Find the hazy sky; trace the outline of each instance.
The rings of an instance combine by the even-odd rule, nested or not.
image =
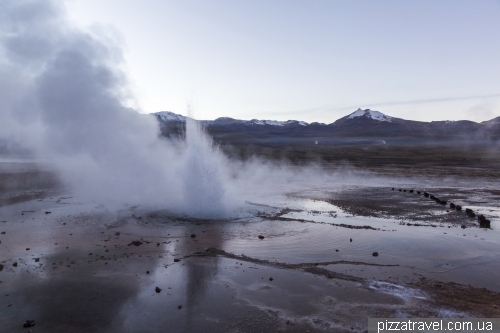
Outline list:
[[[135,99],[135,105],[143,113],[166,110],[186,115],[187,101],[192,101],[195,117],[201,119],[213,119],[222,116],[244,119],[264,119],[317,121],[329,123],[361,107],[375,109],[392,116],[416,120],[449,120],[469,119],[481,122],[500,115],[500,0],[419,0],[411,1],[387,0],[367,1],[347,0],[339,1],[213,0],[209,1],[123,0],[66,0],[66,6],[70,19],[76,25],[109,34],[123,45],[126,69]]]

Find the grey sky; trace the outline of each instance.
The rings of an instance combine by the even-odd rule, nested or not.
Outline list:
[[[332,122],[359,107],[376,109],[392,116],[417,120],[469,119],[483,121],[500,115],[500,2],[493,0],[465,1],[456,0],[378,1],[243,1],[215,0],[211,1],[109,0],[67,0],[66,4],[71,23],[97,31],[107,30],[109,35],[123,44],[126,67],[136,101],[130,103],[144,113],[165,110],[186,114],[186,100],[194,100],[195,117],[205,119],[227,116],[245,119],[256,118]]]

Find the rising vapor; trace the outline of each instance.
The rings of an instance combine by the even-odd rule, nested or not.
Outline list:
[[[122,60],[121,49],[107,38],[76,29],[67,22],[62,4],[55,1],[16,1],[2,2],[1,51],[4,56],[1,64],[2,118],[1,132],[4,139],[14,140],[34,150],[38,157],[54,165],[64,182],[79,194],[109,205],[126,203],[156,205],[182,213],[186,212],[201,216],[223,216],[227,211],[226,190],[222,187],[223,163],[218,163],[223,157],[204,141],[203,135],[194,124],[186,146],[159,139],[158,123],[154,117],[143,115],[123,105],[127,90],[126,78],[117,65]],[[209,177],[199,174],[208,171]],[[203,165],[196,159],[203,159]]]

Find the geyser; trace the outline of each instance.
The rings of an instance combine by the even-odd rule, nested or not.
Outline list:
[[[128,98],[126,76],[118,66],[122,57],[121,50],[108,36],[79,30],[69,25],[61,2],[49,1],[5,1],[0,14],[0,51],[4,56],[0,63],[0,82],[2,102],[0,106],[0,136],[34,150],[38,158],[50,163],[55,167],[64,183],[76,194],[112,208],[122,208],[123,204],[142,205],[197,217],[224,217],[229,211],[227,191],[224,186],[225,159],[212,144],[195,120],[188,120],[185,143],[169,141],[159,138],[159,126],[155,118],[125,107],[123,101]]]

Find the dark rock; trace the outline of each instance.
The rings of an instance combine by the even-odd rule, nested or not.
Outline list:
[[[427,197],[429,197],[429,194],[426,192],[424,192],[424,196]]]
[[[421,192],[419,191],[417,191],[417,194],[421,194]]]
[[[430,199],[435,200],[435,196],[434,195],[430,195]]]
[[[139,246],[143,244],[141,241],[133,241],[127,245],[129,246],[133,245],[135,246]]]
[[[147,270],[146,274],[150,274],[149,270],[148,272]]]
[[[3,270],[5,266],[2,264],[0,264],[0,271],[2,271]]]
[[[413,193],[415,191],[413,190],[409,190],[409,193]]]
[[[269,281],[273,281],[273,278],[271,277],[270,276]]]
[[[260,235],[257,237],[262,240],[262,239],[266,238],[264,236]]]
[[[182,305],[178,305],[178,308],[179,310],[182,309]]]
[[[464,229],[467,227],[465,225],[461,225],[461,228]]]
[[[2,234],[6,234],[6,232],[4,231],[2,232],[0,233]]]
[[[480,221],[480,227],[483,228],[489,228],[491,227],[491,223],[490,220],[486,219],[482,221]]]
[[[480,221],[484,221],[485,219],[484,215],[480,214],[479,216],[478,214],[478,220]]]
[[[407,192],[406,188],[405,190],[404,188],[403,192]]]
[[[456,204],[455,209],[459,211],[462,210],[462,206],[458,205],[457,206]]]
[[[27,328],[35,326],[35,321],[33,320],[27,320],[23,325],[24,328]]]
[[[26,248],[26,251],[29,251],[30,249],[31,248]]]
[[[45,214],[51,214],[51,212],[50,211],[46,211]]]
[[[440,203],[442,205],[446,205],[447,203],[447,201],[443,200],[441,200]]]
[[[339,252],[339,250],[337,249],[334,251]]]
[[[159,293],[163,290],[161,288],[157,287],[155,289],[156,293]]]
[[[191,234],[191,238],[196,238],[196,235],[195,234]]]
[[[400,192],[403,190],[399,189]]]
[[[14,262],[13,265],[13,267],[18,267],[18,263],[16,262]]]
[[[379,255],[378,252],[373,252],[372,255],[376,257]]]
[[[394,190],[394,188],[391,189]]]
[[[116,232],[115,235],[118,236],[120,235],[120,232]]]
[[[180,262],[181,260],[176,258],[175,257],[174,262]]]
[[[350,242],[352,242],[352,238],[350,238]]]
[[[450,203],[449,205],[451,209],[455,209],[456,207],[457,206],[453,203]]]

